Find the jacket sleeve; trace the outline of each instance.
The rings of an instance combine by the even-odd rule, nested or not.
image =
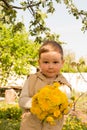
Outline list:
[[[58,88],[67,95],[68,99],[70,99],[72,95],[72,92],[70,88],[66,85],[62,85],[62,86]]]
[[[31,103],[32,99],[29,95],[29,77],[25,82],[23,86],[23,88],[20,95],[19,100],[19,106],[24,109],[29,109],[31,107]]]

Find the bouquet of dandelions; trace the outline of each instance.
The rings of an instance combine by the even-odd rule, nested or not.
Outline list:
[[[40,90],[38,93],[33,96],[32,101],[32,105],[30,110],[32,114],[36,115],[38,119],[39,118],[43,123],[44,121],[50,123],[52,125],[56,124],[55,123],[56,118],[57,119],[61,119],[63,115],[69,114],[68,113],[71,106],[65,93],[64,93],[57,88],[62,86],[58,83],[54,83],[53,85],[48,85],[44,87],[41,89]]]

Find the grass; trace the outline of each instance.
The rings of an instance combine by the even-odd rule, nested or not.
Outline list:
[[[18,105],[18,103],[14,104],[8,104],[4,101],[2,102],[0,102],[0,130],[19,130],[20,128],[21,116],[22,112]]]
[[[85,94],[80,98],[76,104],[76,110],[73,115],[72,113],[69,115],[68,116],[62,130],[87,130],[87,119],[84,118],[87,117],[87,93]],[[15,106],[18,104],[12,104],[14,105],[7,104],[4,102],[0,102],[0,130],[18,130],[20,129],[21,115],[21,109]]]
[[[0,119],[0,130],[19,130],[20,126],[20,120],[8,119]]]

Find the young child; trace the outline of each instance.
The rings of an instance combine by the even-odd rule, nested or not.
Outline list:
[[[56,125],[51,125],[48,123],[42,123],[36,116],[32,114],[29,110],[31,106],[32,97],[37,93],[40,89],[48,84],[53,84],[55,82],[59,82],[64,85],[61,89],[69,96],[70,94],[71,89],[70,85],[64,77],[60,72],[61,68],[62,68],[64,63],[63,54],[63,50],[61,46],[55,41],[45,41],[41,46],[39,50],[39,61],[38,59],[39,67],[39,71],[34,74],[31,74],[25,82],[24,86],[21,93],[19,100],[19,105],[24,111],[24,115],[23,113],[22,120],[20,130],[62,130],[64,119],[64,117],[63,117],[59,120],[56,121]]]

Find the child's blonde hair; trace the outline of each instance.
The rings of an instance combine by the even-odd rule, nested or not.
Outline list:
[[[46,41],[42,44],[42,45],[39,50],[39,59],[41,55],[41,54],[47,52],[52,51],[56,51],[60,53],[61,55],[62,60],[63,58],[63,50],[61,46],[58,42],[54,41],[50,41],[48,40]]]

